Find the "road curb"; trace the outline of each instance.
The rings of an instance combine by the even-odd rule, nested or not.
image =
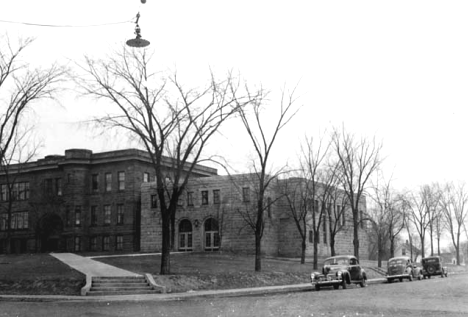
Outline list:
[[[74,296],[52,295],[0,295],[0,301],[23,302],[64,302],[68,301],[79,302],[106,302],[145,301],[177,301],[204,298],[217,298],[230,297],[255,296],[279,294],[299,292],[314,291],[313,287],[309,282],[304,284],[272,286],[252,288],[220,290],[192,291],[181,293],[151,294],[133,295],[94,296]],[[368,284],[374,284],[383,283],[387,279],[381,278],[368,280]]]

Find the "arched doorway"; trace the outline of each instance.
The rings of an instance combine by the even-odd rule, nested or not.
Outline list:
[[[214,251],[219,250],[220,242],[219,232],[219,228],[217,220],[213,218],[208,218],[204,223],[205,247],[204,245],[205,251]]]
[[[192,251],[193,249],[192,236],[192,225],[190,221],[186,219],[183,219],[179,224],[179,251]]]
[[[60,242],[61,235],[63,231],[63,222],[61,218],[57,214],[53,213],[47,213],[41,217],[38,223],[37,230],[37,236],[40,241],[41,249],[40,247],[41,252],[54,252],[59,251],[61,247]]]

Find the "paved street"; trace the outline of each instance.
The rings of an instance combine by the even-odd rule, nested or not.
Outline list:
[[[345,290],[324,289],[319,292],[314,291],[279,295],[197,299],[191,299],[180,301],[168,301],[112,302],[108,301],[98,302],[0,302],[1,309],[0,316],[342,316],[443,316],[447,317],[468,315],[468,287],[468,275],[451,275],[448,279],[434,278],[428,280],[387,284],[374,284],[365,288],[355,287]]]

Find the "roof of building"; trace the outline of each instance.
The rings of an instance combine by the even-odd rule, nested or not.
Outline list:
[[[20,164],[14,164],[10,165],[10,172],[15,171],[22,173],[41,170],[54,169],[60,166],[71,164],[88,165],[92,165],[133,160],[142,161],[148,163],[152,163],[150,155],[148,152],[141,150],[132,148],[128,149],[95,153],[87,149],[71,149],[65,150],[65,155],[46,155],[45,157],[38,160]],[[197,164],[194,170],[196,173],[208,176],[212,176],[217,175],[217,169]],[[163,157],[163,162],[165,166],[169,167],[173,164],[174,160],[168,157]],[[0,171],[0,175],[5,174]]]

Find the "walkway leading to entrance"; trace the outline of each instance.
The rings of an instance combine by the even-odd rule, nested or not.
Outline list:
[[[51,253],[51,255],[74,269],[86,275],[100,277],[106,277],[113,276],[111,277],[134,276],[142,276],[136,273],[121,269],[110,265],[77,255],[72,253]]]

